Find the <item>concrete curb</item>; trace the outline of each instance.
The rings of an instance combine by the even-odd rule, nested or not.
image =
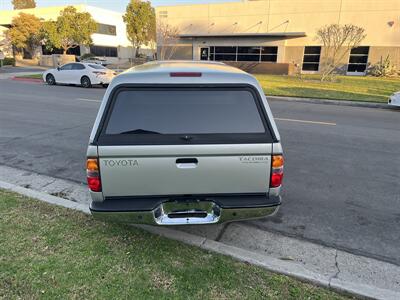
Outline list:
[[[166,227],[159,227],[144,225],[135,225],[135,226],[151,233],[175,240],[210,251],[220,254],[229,256],[240,261],[247,262],[264,268],[272,272],[282,274],[296,278],[303,281],[344,293],[374,299],[400,299],[400,292],[383,289],[368,285],[343,281],[337,278],[332,278],[306,269],[301,265],[288,261],[278,259],[226,244],[196,235],[180,231]],[[82,212],[86,214],[91,214],[87,205],[78,203],[68,200],[6,182],[0,180],[0,188],[12,191],[47,203],[56,205]]]
[[[366,102],[357,101],[339,100],[326,99],[310,98],[288,97],[274,96],[270,96],[266,95],[268,100],[277,101],[299,102],[304,103],[324,104],[333,105],[345,106],[362,107],[372,108],[389,109],[398,109],[398,108],[384,103]]]
[[[14,76],[10,78],[12,79],[10,80],[19,81],[35,83],[43,83],[43,80],[42,79],[30,78],[18,77]]]
[[[90,214],[88,206],[83,204],[78,203],[58,197],[54,196],[41,192],[31,189],[26,188],[13,184],[2,181],[0,181],[0,188],[18,193],[24,195],[28,197],[34,198],[47,203],[68,208],[86,213],[86,214]]]

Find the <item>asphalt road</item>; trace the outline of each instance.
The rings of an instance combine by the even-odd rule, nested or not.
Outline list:
[[[271,106],[281,134],[286,157],[283,204],[278,214],[272,218],[246,222],[253,226],[316,242],[400,265],[400,111],[328,105],[274,101]],[[84,163],[86,147],[90,131],[96,115],[104,89],[99,88],[91,89],[63,86],[52,87],[43,85],[0,80],[0,164],[29,170],[57,177],[81,182],[85,182]]]

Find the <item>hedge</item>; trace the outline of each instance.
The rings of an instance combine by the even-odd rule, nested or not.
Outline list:
[[[15,66],[15,58],[11,57],[5,57],[5,59],[3,61],[3,65],[10,65]]]

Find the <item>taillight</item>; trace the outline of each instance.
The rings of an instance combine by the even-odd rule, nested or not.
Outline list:
[[[100,176],[98,159],[96,158],[89,158],[88,157],[86,166],[87,178],[87,182],[90,190],[94,192],[101,192],[102,190],[101,181]]]
[[[94,74],[99,75],[106,75],[106,72],[98,71],[93,71]]]
[[[271,169],[270,188],[275,188],[281,186],[283,178],[283,173],[284,159],[282,155],[273,155],[272,158]]]

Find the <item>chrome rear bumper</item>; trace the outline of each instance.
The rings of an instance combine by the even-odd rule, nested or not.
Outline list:
[[[240,208],[222,208],[213,201],[199,201],[195,202],[167,202],[161,203],[156,209],[149,211],[96,211],[91,208],[91,212],[94,218],[101,220],[122,223],[160,225],[189,225],[214,224],[232,221],[259,218],[273,215],[277,212],[279,205],[268,206],[264,207]]]

